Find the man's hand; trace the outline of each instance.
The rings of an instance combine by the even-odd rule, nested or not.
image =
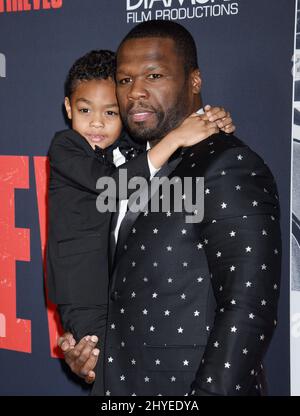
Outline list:
[[[86,382],[90,384],[94,382],[96,376],[94,371],[93,371],[97,363],[100,351],[96,347],[98,340],[97,336],[87,336],[81,339],[79,343],[76,344],[76,342],[71,333],[64,333],[62,337],[60,337],[58,341],[58,345],[64,353],[65,359],[66,362],[73,372],[80,377],[85,379]]]
[[[233,121],[229,112],[225,111],[226,110],[222,107],[212,107],[209,105],[204,106],[205,114],[210,122],[215,122],[220,130],[221,130],[227,134],[234,133],[236,129],[235,124],[234,126]]]

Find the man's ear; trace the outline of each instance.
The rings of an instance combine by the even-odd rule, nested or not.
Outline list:
[[[192,90],[193,94],[199,94],[201,90],[202,83],[201,74],[199,69],[196,69],[192,71],[191,76]]]
[[[70,120],[72,119],[72,112],[71,105],[70,101],[68,97],[65,97],[65,98],[64,102],[67,115]]]

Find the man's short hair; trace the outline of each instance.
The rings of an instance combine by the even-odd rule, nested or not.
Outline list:
[[[68,74],[65,84],[65,96],[70,98],[72,94],[76,88],[79,82],[84,81],[107,79],[111,78],[114,80],[115,73],[116,67],[116,55],[114,52],[107,50],[93,50],[76,60],[72,66]]]
[[[132,39],[154,37],[165,38],[169,38],[173,40],[178,53],[183,59],[185,71],[188,73],[198,68],[197,51],[195,42],[189,31],[181,25],[172,21],[158,20],[151,20],[139,24],[132,29],[125,37],[120,44],[119,49],[127,40]]]

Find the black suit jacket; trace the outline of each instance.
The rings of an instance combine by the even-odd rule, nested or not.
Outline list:
[[[201,223],[189,224],[185,222],[186,212],[150,212],[135,214],[125,238],[125,244],[117,250],[111,282],[105,357],[105,395],[260,395],[262,390],[260,379],[263,358],[266,352],[276,326],[281,260],[281,244],[279,220],[279,207],[276,187],[272,174],[261,158],[237,138],[218,134],[189,149],[183,156],[173,161],[164,171],[168,177],[205,177],[205,207],[204,218]]]
[[[94,305],[107,304],[108,274],[108,239],[111,213],[99,213],[96,208],[96,199],[99,192],[96,188],[97,178],[104,176],[110,176],[115,180],[118,188],[118,171],[113,164],[104,164],[97,156],[95,152],[84,138],[74,130],[65,130],[56,134],[51,143],[48,155],[50,162],[49,202],[49,228],[47,250],[47,272],[49,296],[52,301],[57,304],[67,304]],[[138,175],[148,178],[150,174],[146,152],[121,167],[127,170],[128,179]],[[74,334],[80,336],[85,335],[78,331]],[[65,324],[65,329],[69,329]]]

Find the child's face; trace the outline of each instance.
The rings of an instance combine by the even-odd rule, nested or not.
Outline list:
[[[65,105],[68,116],[72,121],[72,128],[83,136],[94,149],[96,145],[103,149],[114,143],[121,133],[122,125],[119,113],[119,109],[116,96],[115,82],[111,79],[102,80],[80,81],[72,94],[70,101],[68,97],[65,98]]]

